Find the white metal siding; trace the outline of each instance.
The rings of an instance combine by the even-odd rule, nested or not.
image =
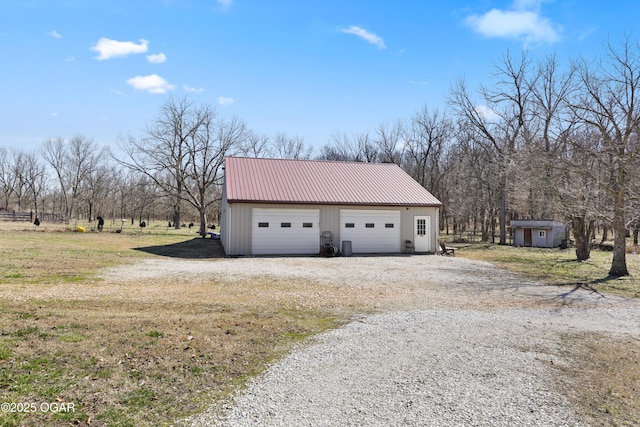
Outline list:
[[[340,214],[340,243],[346,240],[352,242],[352,249],[353,253],[399,253],[401,250],[401,228],[400,211],[396,210],[357,210],[341,209]],[[353,227],[347,227],[346,224],[353,224]],[[367,224],[373,224],[373,227],[367,227]]]
[[[252,234],[251,253],[255,255],[290,254],[315,254],[319,252],[319,209],[290,209],[252,208]],[[303,227],[304,224],[310,224],[312,227]],[[291,225],[283,228],[282,223]]]

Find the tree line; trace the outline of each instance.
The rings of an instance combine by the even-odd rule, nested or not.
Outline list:
[[[614,237],[611,276],[626,276],[626,235],[632,229],[636,245],[640,218],[640,140],[640,45],[626,36],[618,42],[607,42],[602,54],[591,59],[575,58],[563,66],[553,54],[535,62],[524,52],[516,56],[507,51],[497,62],[493,73],[478,88],[469,88],[464,78],[454,82],[443,110],[423,106],[410,117],[379,124],[375,129],[349,134],[334,134],[326,144],[315,151],[300,137],[281,133],[271,136],[255,133],[240,119],[222,117],[210,104],[197,104],[187,98],[169,99],[140,135],[119,138],[114,151],[97,145],[92,139],[79,135],[67,141],[57,137],[44,142],[38,153],[0,148],[0,173],[1,207],[57,212],[65,219],[84,217],[141,218],[151,212],[161,212],[176,227],[180,227],[185,211],[198,218],[203,235],[211,215],[215,215],[220,201],[224,158],[228,155],[366,162],[386,162],[398,165],[443,202],[440,221],[443,232],[461,233],[464,229],[479,233],[484,242],[497,235],[500,245],[508,242],[508,224],[510,219],[561,219],[570,224],[578,260],[588,260],[596,226]]]

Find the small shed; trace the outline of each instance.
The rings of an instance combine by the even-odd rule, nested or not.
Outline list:
[[[542,220],[512,220],[510,223],[514,238],[514,246],[535,247],[548,248],[559,247],[562,241],[567,238],[566,233],[566,225],[560,221]]]

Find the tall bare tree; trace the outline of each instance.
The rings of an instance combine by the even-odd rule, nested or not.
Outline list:
[[[172,200],[174,227],[180,228],[181,221],[182,201],[186,201],[195,207],[200,213],[200,233],[204,235],[206,231],[206,209],[221,196],[217,188],[220,178],[220,171],[225,156],[231,153],[231,149],[241,146],[247,134],[245,124],[238,119],[225,120],[218,117],[215,109],[206,104],[197,105],[185,98],[177,99],[170,98],[162,107],[159,115],[147,128],[145,137],[139,140],[133,137],[121,140],[119,144],[125,157],[116,160],[125,167],[145,175],[161,188],[166,196]]]
[[[47,184],[48,177],[46,171],[45,165],[41,163],[36,152],[31,151],[24,154],[24,170],[23,172],[30,195],[32,199],[33,207],[36,215],[39,213],[42,205],[41,200]]]
[[[237,118],[226,120],[219,118],[211,107],[204,105],[200,112],[203,118],[202,126],[195,134],[186,140],[187,160],[185,171],[185,191],[188,202],[198,210],[200,219],[200,228],[199,232],[202,236],[206,236],[207,216],[207,211],[210,206],[221,199],[222,176],[221,172],[224,162],[225,156],[232,153],[238,147],[242,145],[247,133],[245,124]]]
[[[12,164],[9,150],[4,147],[0,147],[0,190],[2,194],[2,203],[1,207],[8,211],[11,197],[14,191],[15,181],[15,176],[12,171]]]
[[[582,60],[576,64],[578,81],[580,85],[580,91],[572,101],[571,107],[578,120],[585,126],[597,129],[600,138],[601,154],[599,158],[599,169],[606,170],[609,180],[599,181],[612,200],[614,241],[614,248],[612,262],[609,274],[616,277],[629,275],[626,259],[627,210],[629,206],[630,191],[634,177],[638,172],[640,152],[640,145],[638,134],[640,130],[640,47],[627,36],[617,46],[607,42],[605,56],[601,61],[593,63]],[[583,171],[591,177],[599,170]]]
[[[384,163],[394,163],[401,166],[404,158],[405,144],[404,146],[403,136],[405,132],[403,123],[401,120],[397,120],[391,123],[382,123],[378,125],[375,131],[376,135],[374,142],[377,148],[379,160]]]
[[[405,167],[410,173],[423,187],[428,188],[436,194],[443,174],[443,158],[446,153],[447,145],[453,140],[453,127],[451,122],[444,117],[437,109],[430,111],[425,105],[421,110],[414,114],[404,132],[405,150],[410,163]]]
[[[261,135],[248,130],[244,142],[238,148],[238,154],[247,157],[257,158],[264,157],[272,157],[272,148],[270,145],[270,138],[266,135]]]
[[[377,147],[371,139],[369,132],[359,132],[350,136],[346,134],[334,134],[331,138],[331,142],[322,147],[320,152],[319,159],[326,160],[361,162],[370,163],[379,161],[379,153]]]
[[[305,145],[303,137],[297,135],[295,136],[289,136],[279,131],[276,135],[271,149],[271,153],[278,158],[293,159],[310,159],[313,153],[313,147]]]
[[[47,163],[53,168],[57,177],[63,200],[65,221],[69,222],[71,216],[78,213],[76,207],[82,191],[88,177],[98,166],[100,162],[104,157],[103,150],[97,147],[93,140],[82,135],[78,135],[67,141],[61,138],[48,139],[44,142],[42,154]]]
[[[464,80],[459,80],[452,91],[449,100],[450,105],[474,132],[472,141],[484,150],[497,166],[498,175],[500,244],[506,244],[508,183],[508,178],[514,154],[520,140],[526,136],[531,100],[531,89],[527,82],[527,75],[530,65],[524,53],[518,62],[507,52],[503,57],[494,74],[495,87],[482,86],[479,91],[482,104],[476,103],[471,97]]]
[[[157,117],[148,125],[143,138],[139,139],[132,136],[121,138],[118,144],[124,154],[124,158],[115,158],[118,162],[124,166],[147,176],[157,184],[172,201],[174,227],[179,230],[181,223],[182,202],[185,196],[185,180],[188,155],[187,150],[187,143],[189,139],[193,139],[202,126],[205,119],[198,108],[187,98],[176,99],[171,97],[161,108]]]
[[[10,172],[13,176],[13,191],[15,202],[19,211],[23,211],[23,203],[28,191],[28,187],[25,172],[25,152],[15,149],[11,151],[11,155]]]

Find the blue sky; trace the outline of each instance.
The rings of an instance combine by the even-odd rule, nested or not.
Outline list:
[[[566,0],[463,1],[285,0],[0,0],[0,145],[35,150],[45,138],[84,135],[101,144],[112,145],[121,134],[139,136],[169,96],[188,97],[197,103],[208,102],[224,117],[238,116],[259,134],[275,135],[276,131],[299,136],[317,149],[328,142],[333,134],[372,131],[381,123],[408,118],[424,105],[443,110],[450,85],[463,76],[473,89],[488,78],[493,66],[508,49],[517,54],[525,47],[533,59],[555,52],[562,61],[578,55],[597,55],[607,38],[620,39],[626,30],[634,37],[633,29],[640,17],[636,3]]]

